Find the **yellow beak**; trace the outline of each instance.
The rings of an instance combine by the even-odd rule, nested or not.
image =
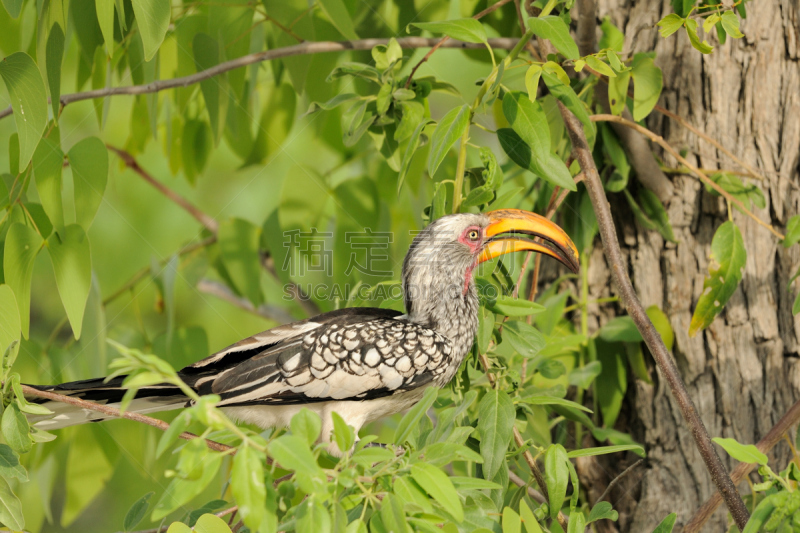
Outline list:
[[[566,233],[560,227],[549,220],[537,214],[517,209],[503,209],[487,213],[491,221],[490,225],[485,229],[486,241],[478,261],[481,263],[508,253],[522,251],[534,251],[548,255],[556,259],[576,273],[579,271],[578,250]],[[543,242],[534,242],[533,237],[539,237]]]

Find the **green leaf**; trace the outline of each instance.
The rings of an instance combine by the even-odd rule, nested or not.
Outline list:
[[[160,457],[170,446],[176,442],[180,434],[187,430],[191,422],[191,418],[188,411],[183,411],[172,421],[169,427],[163,434],[159,441],[156,451],[156,458]]]
[[[671,351],[674,343],[674,332],[672,328],[668,317],[658,306],[654,305],[647,308],[646,313],[664,342],[667,349]]]
[[[550,40],[557,50],[568,59],[578,59],[580,55],[578,48],[571,36],[567,24],[558,16],[549,15],[544,17],[531,17],[527,19],[528,27],[539,37]]]
[[[543,532],[535,516],[524,500],[521,500],[519,506],[520,504],[520,515],[525,526],[525,530],[529,533],[543,533]]]
[[[262,455],[250,446],[241,446],[234,457],[230,485],[233,495],[239,508],[238,510],[246,526],[252,531],[259,531],[267,519],[267,496]]]
[[[109,57],[113,55],[114,47],[114,3],[109,0],[95,0],[97,19],[106,46],[106,50]]]
[[[222,261],[234,284],[237,291],[253,303],[256,307],[263,302],[260,281],[261,272],[259,251],[260,233],[260,228],[243,219],[233,218],[219,223],[218,238]]]
[[[685,19],[678,15],[673,13],[666,16],[656,24],[661,28],[659,32],[662,37],[665,38],[671,35],[683,26]]]
[[[523,397],[518,400],[520,402],[532,405],[557,405],[569,407],[587,412],[592,413],[590,409],[578,403],[558,397],[543,394],[541,395],[536,395]]]
[[[33,154],[32,165],[37,190],[43,208],[49,219],[59,232],[64,232],[64,220],[62,200],[62,172],[64,155],[58,144],[49,138],[43,138]]]
[[[185,524],[180,522],[173,522],[167,530],[167,533],[191,533],[193,532],[192,528]]]
[[[444,159],[450,149],[462,136],[464,132],[469,126],[471,112],[469,106],[465,105],[451,110],[440,120],[431,138],[430,150],[428,161],[428,171],[430,176],[434,176],[438,168]]]
[[[3,4],[12,19],[17,19],[21,12],[24,0],[3,0]],[[20,528],[15,529],[22,529],[22,527],[18,527]]]
[[[523,92],[508,92],[503,98],[503,111],[504,115],[513,129],[519,136],[531,149],[533,157],[538,160],[543,160],[549,155],[551,145],[549,128],[546,114],[539,103],[531,100]]]
[[[4,58],[0,63],[0,74],[7,88],[16,124],[19,142],[19,167],[21,171],[26,168],[41,138],[47,122],[47,97],[43,80],[38,68],[32,58],[23,52],[16,52]]]
[[[594,521],[606,519],[614,521],[618,520],[618,512],[612,509],[611,503],[602,501],[595,504],[596,505],[592,508],[586,523],[587,525]]]
[[[19,463],[19,459],[16,453],[6,444],[0,444],[0,477],[5,479],[16,478],[23,483],[28,481],[28,476],[24,467]]]
[[[583,533],[585,529],[586,523],[585,517],[582,511],[574,509],[570,509],[569,518],[568,529],[567,533]]]
[[[602,36],[599,42],[599,49],[610,49],[620,53],[623,50],[625,38],[623,33],[611,22],[609,17],[607,15],[602,21],[601,26]]]
[[[512,401],[506,393],[496,389],[487,392],[481,401],[478,408],[478,429],[481,435],[480,450],[483,460],[483,470],[484,478],[489,480],[493,479],[501,467],[511,440],[513,427],[515,419],[515,409]]]
[[[793,215],[789,220],[787,224],[786,229],[785,237],[783,242],[783,246],[787,248],[793,245],[800,241],[800,215]]]
[[[200,471],[194,479],[175,476],[170,483],[152,512],[151,521],[157,521],[163,518],[202,492],[217,475],[222,459],[222,455],[218,453],[206,452],[198,463]]]
[[[522,299],[517,299],[507,296],[500,296],[492,302],[491,308],[494,312],[511,317],[535,315],[545,311],[545,307],[537,303]]]
[[[62,235],[54,234],[48,241],[48,247],[58,290],[76,339],[80,338],[84,312],[91,285],[91,256],[89,240],[82,227],[75,223],[66,227]]]
[[[88,231],[102,201],[107,184],[109,163],[107,149],[101,140],[96,137],[87,137],[75,144],[67,154],[72,171],[74,187],[76,222]]]
[[[25,524],[21,502],[13,492],[10,486],[5,478],[0,477],[0,522],[14,531],[24,530]]]
[[[566,463],[569,460],[565,449],[559,444],[553,444],[548,447],[545,453],[544,461],[545,465],[545,480],[548,490],[550,513],[550,518],[555,518],[561,509],[566,496],[567,485],[569,480],[569,469]]]
[[[700,41],[697,32],[698,21],[690,18],[686,20],[684,25],[691,44],[694,48],[704,54],[709,54],[713,52],[713,48],[706,40]]]
[[[394,533],[405,533],[410,531],[410,530],[403,507],[403,501],[398,497],[390,493],[385,496],[381,504],[380,513],[381,520],[387,531]]]
[[[3,436],[7,444],[16,452],[20,454],[27,453],[32,448],[32,442],[29,436],[29,426],[26,416],[20,411],[19,406],[15,403],[11,403],[4,410],[0,424],[0,428]]]
[[[155,492],[149,492],[136,501],[130,508],[126,514],[123,524],[123,528],[125,532],[132,531],[138,525],[147,513],[149,506],[149,501]]]
[[[634,59],[631,73],[634,83],[633,114],[634,120],[638,122],[648,116],[656,104],[660,96],[662,88],[662,72],[660,68],[655,65],[652,58],[637,55]]]
[[[593,146],[596,135],[596,128],[594,124],[591,120],[585,104],[580,99],[569,84],[564,83],[559,77],[548,72],[543,72],[542,78],[553,96],[563,103],[581,122],[583,125],[589,146]]]
[[[660,234],[668,241],[678,243],[676,239],[665,208],[655,193],[647,189],[641,188],[638,194],[639,203],[643,212],[653,223]]]
[[[45,60],[47,81],[51,99],[51,104],[53,111],[53,117],[57,121],[60,104],[60,89],[62,62],[64,51],[64,32],[60,24],[54,24],[51,29],[47,39],[45,54]]]
[[[410,409],[403,417],[396,428],[393,440],[395,444],[403,445],[415,429],[417,429],[422,418],[434,403],[438,395],[438,389],[435,387],[428,387],[425,391],[421,400]]]
[[[208,115],[215,146],[219,143],[226,120],[227,105],[229,100],[227,79],[224,74],[201,81],[200,86]],[[199,72],[217,65],[224,60],[224,53],[221,49],[217,40],[205,33],[197,33],[193,39],[192,47],[196,69]]]
[[[450,479],[457,491],[480,490],[488,489],[489,490],[497,490],[502,488],[502,486],[494,482],[474,477],[451,476]]]
[[[535,101],[538,90],[539,81],[541,77],[542,69],[540,65],[533,64],[527,69],[525,76],[525,85],[528,96],[531,101]]]
[[[400,104],[402,111],[402,117],[398,125],[394,135],[395,141],[402,142],[411,137],[424,119],[425,108],[421,103],[414,101],[405,101]]]
[[[572,458],[592,456],[602,455],[620,452],[622,451],[635,450],[637,454],[643,454],[644,450],[642,446],[634,444],[630,445],[623,445],[586,448],[568,452],[568,457]]]
[[[616,115],[620,115],[624,109],[626,104],[629,83],[631,76],[630,70],[622,73],[615,78],[609,79],[609,103],[612,114]]]
[[[706,328],[719,313],[735,291],[742,277],[747,255],[740,231],[732,221],[727,221],[718,228],[712,240],[709,268],[709,276],[705,279],[703,292],[693,314],[689,329],[689,334],[692,338],[699,331]]]
[[[221,518],[213,514],[207,513],[200,516],[192,530],[196,533],[231,533],[231,530],[225,521]]]
[[[398,178],[397,193],[399,194],[403,184],[406,175],[410,166],[412,159],[418,148],[421,134],[426,125],[430,123],[430,119],[423,119],[418,125],[412,134],[409,140],[403,156],[400,169],[398,173]]]
[[[292,435],[283,435],[269,444],[269,454],[284,468],[296,471],[298,474],[302,474],[314,477],[322,475],[316,460],[312,454],[307,443],[299,437]]]
[[[521,533],[522,523],[519,514],[509,507],[504,507],[502,514],[502,533]]]
[[[624,346],[620,342],[609,343],[598,337],[594,342],[598,359],[602,366],[602,371],[595,383],[597,397],[605,427],[613,427],[619,414],[627,388],[627,366],[622,358]]]
[[[337,107],[346,103],[361,100],[362,97],[354,93],[343,93],[337,95],[325,102],[312,102],[309,107],[306,115],[314,113],[320,110],[324,110],[329,111]]]
[[[752,209],[753,205],[761,209],[765,208],[766,204],[766,200],[762,191],[757,185],[751,184],[745,185],[740,178],[734,174],[722,172],[717,172],[710,175],[710,179],[745,205]],[[707,184],[705,186],[706,191],[715,196],[719,196],[721,194]]]
[[[334,427],[333,432],[334,441],[342,452],[345,453],[351,449],[355,441],[355,433],[352,427],[350,427],[338,413],[332,411],[331,415]]]
[[[642,337],[633,320],[630,316],[620,316],[611,320],[602,327],[599,332],[599,336],[603,339],[610,342],[642,342]]]
[[[144,55],[145,61],[149,61],[154,57],[165,37],[170,21],[170,4],[169,0],[131,0],[133,9],[138,25],[144,49]]]
[[[21,329],[19,309],[14,293],[10,286],[3,284],[0,287],[0,353],[4,353],[13,343],[19,341]]]
[[[304,407],[296,414],[292,418],[290,422],[290,427],[292,434],[306,441],[308,445],[312,445],[316,442],[320,435],[321,427],[321,420],[319,415]]]
[[[343,0],[320,0],[320,5],[336,29],[348,40],[356,40],[360,38],[355,31],[353,21]]]
[[[594,56],[588,56],[586,59],[587,64],[594,70],[610,78],[616,77],[617,75],[611,67],[596,57]]]
[[[569,384],[579,387],[583,389],[588,389],[589,387],[600,374],[602,370],[602,365],[597,361],[593,361],[580,367],[574,369],[569,373],[568,380]]]
[[[30,294],[34,263],[35,259],[43,244],[43,240],[33,229],[19,223],[15,223],[10,226],[6,236],[3,259],[5,282],[13,291],[18,306],[22,336],[28,339],[30,319]]]
[[[424,463],[415,463],[411,468],[411,476],[419,485],[424,490],[450,514],[457,522],[461,523],[464,519],[464,513],[462,505],[457,492],[449,478],[439,469],[431,465]]]
[[[671,513],[665,517],[653,531],[653,533],[671,533],[673,529],[677,517],[676,513]]]
[[[741,38],[745,35],[739,30],[739,20],[736,14],[732,11],[726,11],[721,16],[721,23],[727,35],[731,36],[733,38]]]
[[[423,30],[427,30],[433,33],[437,33],[446,35],[452,38],[466,42],[477,43],[487,43],[487,35],[481,23],[474,19],[468,18],[436,22],[430,22],[412,23],[411,25]]]
[[[510,321],[505,324],[504,332],[503,336],[504,340],[508,340],[517,352],[524,357],[529,358],[535,357],[542,349],[547,344],[543,334],[533,327],[525,322],[516,320],[518,321]]]
[[[731,438],[723,438],[717,437],[712,439],[715,443],[719,445],[732,457],[738,461],[745,463],[755,463],[763,466],[768,464],[768,457],[755,446],[750,444],[746,445],[742,444]]]

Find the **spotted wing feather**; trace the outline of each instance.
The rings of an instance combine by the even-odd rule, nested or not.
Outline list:
[[[374,309],[364,309],[334,316],[323,315],[304,325],[295,324],[295,333],[291,336],[279,331],[280,339],[276,335],[264,337],[259,349],[245,340],[230,348],[223,357],[212,356],[206,365],[199,363],[190,367],[197,370],[214,364],[217,370],[196,380],[194,385],[203,393],[218,393],[222,399],[221,405],[287,404],[350,399],[357,400],[377,398],[417,388],[433,382],[441,386],[451,378],[454,371],[450,362],[451,346],[448,340],[430,329],[396,318],[396,314]],[[233,364],[220,368],[226,358]],[[247,358],[241,358],[243,352],[248,352]]]

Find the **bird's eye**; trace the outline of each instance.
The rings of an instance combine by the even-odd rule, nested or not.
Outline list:
[[[470,230],[468,234],[468,238],[473,241],[474,241],[478,240],[479,236],[479,232],[476,230]]]

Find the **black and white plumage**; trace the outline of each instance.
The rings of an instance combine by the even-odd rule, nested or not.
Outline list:
[[[407,314],[377,308],[352,308],[335,311],[256,334],[179,371],[179,376],[200,394],[218,394],[221,406],[234,418],[263,428],[286,425],[303,406],[317,412],[323,420],[322,438],[328,440],[332,427],[331,412],[336,412],[356,429],[377,418],[404,410],[416,403],[428,386],[444,387],[453,377],[472,345],[477,327],[478,299],[472,273],[477,264],[510,251],[531,250],[549,254],[575,270],[577,266],[577,250],[563,231],[546,219],[525,211],[508,210],[482,214],[461,214],[442,217],[427,227],[414,240],[404,262],[402,277]],[[122,400],[121,377],[106,383],[102,378],[41,388],[111,405]],[[144,413],[184,407],[188,401],[176,387],[160,386],[142,388],[128,410]],[[104,415],[52,401],[46,404],[56,414],[31,418],[40,429],[55,429],[79,423],[104,419]],[[547,241],[534,242],[532,235]]]

